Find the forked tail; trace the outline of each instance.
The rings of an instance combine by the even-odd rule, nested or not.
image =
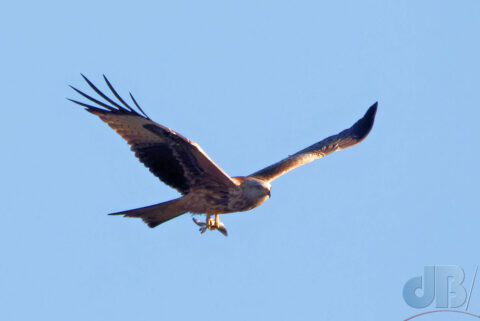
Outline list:
[[[183,202],[182,198],[178,198],[173,200],[149,206],[115,213],[109,214],[110,215],[124,215],[124,217],[136,217],[141,218],[151,229],[169,220],[174,218],[187,212]]]

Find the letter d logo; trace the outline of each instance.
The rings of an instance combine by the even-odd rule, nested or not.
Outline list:
[[[422,287],[422,277],[420,276],[412,278],[407,281],[403,289],[403,298],[407,304],[414,308],[424,308],[428,306],[432,303],[435,296],[435,266],[424,266],[424,277],[423,288]],[[423,294],[421,297],[416,295],[416,289],[423,289]]]

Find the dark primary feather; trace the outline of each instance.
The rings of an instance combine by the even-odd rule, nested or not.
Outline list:
[[[104,74],[103,76],[107,84],[112,92],[127,109],[126,109],[115,102],[107,96],[100,91],[91,81],[82,74],[81,75],[84,79],[93,90],[103,98],[113,105],[113,107],[90,96],[72,86],[69,86],[73,89],[78,93],[89,100],[98,105],[105,108],[109,111],[113,113],[122,114],[129,114],[134,115],[141,116],[122,99],[115,90]],[[103,109],[68,98],[67,99],[75,103],[83,106],[87,108],[87,111],[106,112]],[[147,115],[142,112],[147,120],[149,119]]]
[[[142,115],[125,102],[115,90],[108,80],[104,75],[105,82],[118,101],[116,102],[98,89],[95,85],[82,75],[88,84],[105,102],[92,97],[73,87],[76,92],[97,105],[95,106],[75,100],[69,99],[73,102],[85,107],[90,112],[98,116],[126,140],[141,162],[156,176],[168,185],[176,189],[183,194],[188,193],[192,187],[206,184],[227,187],[231,187],[235,185],[231,178],[226,174],[203,152],[199,146],[172,130],[154,122],[145,114],[131,94],[131,99]]]
[[[250,176],[266,181],[271,181],[291,170],[314,160],[325,156],[335,151],[349,147],[362,141],[369,133],[373,125],[377,108],[377,102],[367,110],[365,115],[352,126],[336,135],[331,136],[296,153],[278,162],[252,174]]]

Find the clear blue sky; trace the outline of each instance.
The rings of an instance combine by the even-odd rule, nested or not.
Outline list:
[[[423,265],[452,264],[464,267],[468,286],[478,259],[480,214],[478,210],[480,89],[480,1],[214,1],[100,2],[34,1],[4,3],[0,11],[2,124],[0,257],[0,320],[400,320],[418,312],[403,301],[402,288],[407,280],[423,273]],[[354,123],[374,101],[380,101],[376,122],[370,136],[362,143],[298,169],[274,181],[271,199],[254,211],[222,217],[231,235],[227,238],[214,231],[201,236],[188,214],[151,230],[138,220],[110,217],[105,214],[151,204],[177,197],[177,193],[154,177],[135,158],[124,141],[99,120],[64,98],[78,98],[67,84],[86,90],[80,71],[104,89],[101,76],[104,72],[123,96],[131,91],[152,119],[196,141],[230,175],[247,175]],[[473,293],[469,311],[480,313],[480,285]],[[450,320],[447,315],[431,315],[421,320]]]

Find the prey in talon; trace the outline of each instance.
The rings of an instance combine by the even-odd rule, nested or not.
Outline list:
[[[369,133],[373,125],[378,103],[373,104],[361,119],[348,128],[335,135],[326,138],[265,168],[246,176],[231,176],[226,173],[203,151],[199,145],[176,132],[151,120],[130,93],[130,105],[118,94],[108,79],[104,75],[104,80],[111,94],[107,96],[82,74],[82,76],[97,97],[93,97],[75,88],[71,88],[88,101],[71,100],[102,120],[127,141],[135,155],[151,172],[163,182],[175,189],[181,194],[179,198],[149,206],[113,213],[109,215],[121,215],[128,217],[141,218],[149,227],[153,228],[169,220],[186,213],[202,214],[206,215],[205,223],[193,218],[203,234],[206,230],[217,230],[227,237],[226,227],[219,220],[219,215],[250,210],[260,205],[270,197],[271,182],[275,179],[291,170],[325,156],[331,153],[354,145],[362,141]],[[260,137],[251,144],[257,147],[265,140]],[[255,129],[243,128],[238,130],[250,131]],[[269,148],[264,143],[263,148]],[[265,119],[266,122],[273,119]]]
[[[218,215],[219,214],[215,215],[215,219],[212,219],[211,216],[207,215],[206,222],[202,222],[196,218],[192,218],[195,224],[196,224],[201,227],[200,228],[199,230],[202,235],[207,229],[210,230],[217,230],[225,236],[228,236],[228,234],[224,224],[221,221],[220,223]]]

